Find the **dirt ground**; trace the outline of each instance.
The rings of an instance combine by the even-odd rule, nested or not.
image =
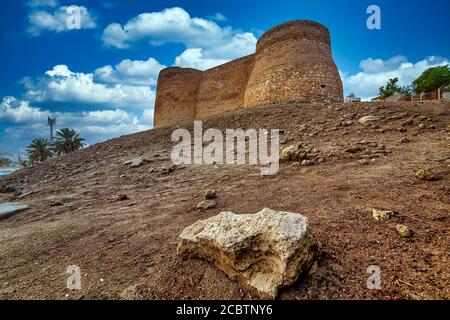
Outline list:
[[[52,159],[47,162],[0,179],[0,203],[8,201],[26,202],[31,208],[0,222],[0,299],[253,299],[247,291],[209,263],[198,259],[186,259],[176,254],[177,237],[186,226],[224,211],[239,213],[255,213],[264,208],[302,213],[310,219],[313,232],[322,245],[323,250],[317,270],[280,292],[279,299],[450,299],[449,233],[450,219],[450,103],[371,103],[302,105],[292,104],[272,105],[229,113],[207,119],[203,128],[257,128],[282,129],[282,147],[299,141],[319,149],[324,161],[310,166],[283,163],[277,176],[260,177],[260,167],[215,165],[173,167],[170,160],[172,127],[161,128],[115,139],[72,154]],[[66,288],[67,268],[70,264],[81,267],[81,291],[72,291]],[[207,189],[217,189],[217,208],[199,212],[196,208]],[[367,267],[378,265],[381,271],[381,290],[367,290]],[[389,221],[375,221],[370,208],[390,209],[396,213]],[[416,178],[415,171],[428,167],[440,177],[435,182]],[[415,234],[410,238],[402,238],[394,227],[399,223],[407,225]],[[357,119],[366,115],[382,116],[381,120],[370,126],[362,126]],[[123,162],[143,155],[148,161],[135,169]],[[192,124],[178,126],[192,129]]]

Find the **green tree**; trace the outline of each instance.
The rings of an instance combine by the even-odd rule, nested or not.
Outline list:
[[[57,131],[56,135],[56,139],[53,145],[53,151],[59,155],[63,154],[67,154],[80,149],[84,146],[85,139],[81,138],[75,130],[67,128],[62,129]]]
[[[420,94],[420,93],[429,91],[437,89],[443,86],[450,85],[450,72],[449,65],[445,65],[447,66],[442,66],[432,67],[423,72],[417,79],[413,81],[413,87],[416,94]]]
[[[37,138],[39,139],[34,139],[31,143],[27,148],[27,152],[29,160],[30,165],[32,165],[38,162],[42,162],[48,159],[48,158],[52,156],[52,152],[50,148],[50,144],[47,139]]]
[[[379,88],[379,94],[382,98],[386,98],[391,96],[395,94],[395,93],[410,94],[412,89],[408,86],[406,86],[402,87],[397,84],[399,80],[398,78],[392,78],[394,79],[389,79],[388,83],[386,85]]]

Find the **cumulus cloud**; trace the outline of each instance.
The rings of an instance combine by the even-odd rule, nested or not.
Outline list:
[[[170,42],[181,43],[188,48],[175,59],[175,65],[205,69],[216,65],[254,52],[257,40],[253,34],[228,27],[221,27],[211,18],[207,19],[192,17],[183,8],[169,8],[159,12],[143,13],[130,20],[124,25],[113,23],[107,26],[103,32],[102,38],[105,45],[122,49],[128,48],[135,43],[146,41],[155,46]],[[215,19],[220,18],[219,14],[215,15]]]
[[[151,86],[156,85],[156,83],[159,73],[165,66],[160,64],[155,58],[150,58],[146,61],[138,60],[131,60],[127,59],[122,61],[114,66],[109,65],[96,69],[94,73],[94,81],[101,83],[112,84],[118,84],[118,83],[136,86]]]
[[[228,42],[222,46],[207,48],[194,48],[186,49],[185,51],[175,58],[175,65],[182,67],[193,67],[201,70],[205,70],[232,60],[239,57],[254,53],[256,45],[256,39],[252,33],[242,33],[236,35]]]
[[[121,108],[127,107],[144,108],[152,107],[155,99],[155,91],[144,82],[153,83],[155,82],[150,73],[147,80],[142,74],[139,78],[139,75],[134,68],[141,63],[127,60],[114,68],[103,67],[96,70],[98,77],[103,78],[104,83],[96,82],[94,73],[72,72],[67,65],[57,65],[52,70],[48,70],[45,75],[37,78],[24,78],[23,83],[27,91],[26,96],[27,100],[35,103],[56,102],[63,102],[81,105],[100,105],[104,107]],[[150,63],[156,65],[156,60]],[[136,85],[138,81],[142,84]],[[134,81],[133,85],[129,84]],[[109,74],[106,70],[110,70]]]
[[[73,6],[62,6],[52,12],[45,10],[33,10],[28,16],[28,25],[27,32],[32,36],[39,36],[45,31],[49,31],[59,33],[79,29],[91,29],[96,27],[96,23],[94,17],[89,12],[87,8],[83,6],[71,5]],[[79,26],[77,23],[79,20]]]
[[[386,84],[389,79],[395,78],[399,78],[399,85],[403,86],[411,84],[422,72],[431,67],[449,64],[449,60],[445,58],[433,56],[429,56],[424,59],[414,63],[409,61],[406,56],[398,55],[386,60],[380,59],[374,59],[370,58],[362,61],[358,66],[363,70],[355,74],[350,74],[346,72],[340,72],[346,94],[352,92],[366,100],[368,100],[378,95],[378,89],[382,86]]]
[[[198,69],[205,70],[224,63],[229,61],[225,59],[207,58],[207,54],[205,54],[205,49],[195,48],[193,49],[186,49],[183,53],[176,57],[175,62],[176,65],[182,67],[189,67]]]
[[[207,17],[209,18],[207,19],[213,20],[219,22],[224,22],[228,20],[226,16],[224,14],[220,13],[216,13]]]
[[[52,7],[52,8],[57,6],[59,2],[58,0],[31,0],[27,2],[27,6],[34,8],[39,7]]]

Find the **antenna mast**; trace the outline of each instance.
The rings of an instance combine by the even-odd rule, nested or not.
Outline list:
[[[53,140],[53,128],[56,123],[56,118],[52,118],[48,117],[48,124],[50,127],[50,142],[54,141]]]

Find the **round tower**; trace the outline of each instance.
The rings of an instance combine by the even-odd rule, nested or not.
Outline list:
[[[202,71],[188,68],[170,67],[161,71],[158,78],[156,99],[155,103],[154,120],[154,127],[159,127],[179,123],[185,121],[194,120],[196,115],[197,99],[197,92],[199,83],[202,75]]]
[[[309,103],[314,102],[343,102],[343,86],[337,68],[332,57],[329,31],[326,27],[316,22],[305,20],[298,20],[284,23],[271,29],[260,38],[257,44],[254,68],[249,80],[245,94],[244,107],[251,107],[267,103],[294,101]]]

